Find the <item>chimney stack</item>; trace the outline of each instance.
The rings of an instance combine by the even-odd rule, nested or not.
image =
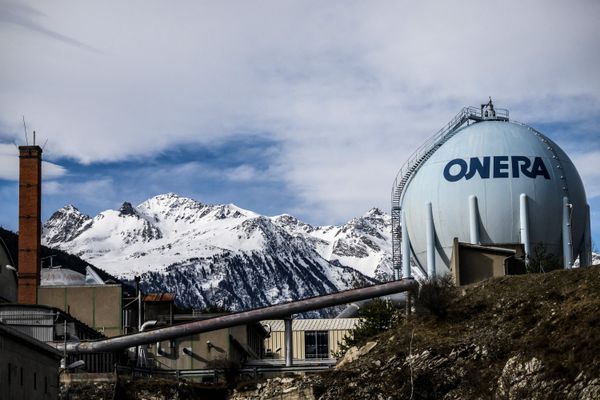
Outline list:
[[[18,258],[18,302],[22,304],[37,304],[37,289],[40,283],[41,255],[41,163],[42,148],[36,145],[31,146],[19,146],[20,157],[19,186],[19,243]]]

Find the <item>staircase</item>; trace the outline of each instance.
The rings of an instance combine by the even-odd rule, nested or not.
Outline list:
[[[502,109],[496,109],[493,116],[488,117],[483,104],[480,109],[473,107],[465,107],[448,123],[414,152],[398,172],[394,181],[391,195],[392,203],[391,213],[392,217],[392,261],[394,270],[402,271],[402,265],[401,244],[402,240],[401,223],[401,216],[402,212],[401,207],[404,190],[414,175],[423,164],[446,142],[455,135],[462,126],[470,121],[477,122],[484,120],[495,120],[508,121],[508,110]],[[426,276],[425,272],[419,267],[416,275]]]

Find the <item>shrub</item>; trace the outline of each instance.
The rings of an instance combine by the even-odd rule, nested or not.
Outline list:
[[[420,287],[418,295],[418,303],[432,314],[439,318],[445,318],[447,315],[449,307],[452,301],[456,296],[456,289],[451,275],[447,274],[445,275],[434,275],[423,280]]]
[[[359,310],[359,322],[349,333],[345,335],[339,345],[338,351],[332,353],[334,357],[339,358],[343,356],[347,351],[351,347],[363,344],[368,339],[382,332],[391,328],[397,324],[399,319],[400,310],[395,307],[391,302],[380,299],[375,299]]]
[[[548,272],[553,270],[562,269],[561,259],[550,252],[549,254],[545,245],[541,243],[537,243],[534,248],[533,254],[530,258],[529,262],[527,266],[527,272],[532,273]]]

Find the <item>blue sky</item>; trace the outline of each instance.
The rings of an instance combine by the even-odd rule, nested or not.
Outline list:
[[[0,224],[15,230],[17,221],[16,144],[24,143],[22,115],[45,147],[46,170],[43,210],[45,217],[69,202],[91,215],[126,201],[136,204],[154,195],[171,191],[208,203],[233,203],[263,214],[289,213],[315,224],[341,223],[376,206],[389,212],[389,195],[395,174],[411,152],[466,105],[478,105],[492,95],[497,106],[510,109],[511,117],[537,128],[559,143],[574,161],[584,181],[592,211],[594,241],[600,244],[600,74],[600,3],[593,1],[509,1],[493,7],[478,1],[451,2],[357,1],[176,2],[140,1],[125,2],[15,2],[0,0],[0,181]]]

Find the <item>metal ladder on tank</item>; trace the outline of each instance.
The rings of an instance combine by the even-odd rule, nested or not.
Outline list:
[[[483,105],[481,109],[474,107],[465,107],[449,122],[435,134],[431,137],[411,155],[401,168],[397,174],[393,184],[391,197],[392,201],[392,262],[394,273],[399,275],[402,270],[402,264],[401,245],[402,241],[401,218],[402,213],[401,202],[405,188],[419,168],[446,142],[455,135],[462,126],[470,121],[478,122],[484,120],[497,120],[508,121],[508,110],[502,109],[496,109],[496,114],[491,118],[485,118]],[[422,266],[416,261],[416,269],[411,267],[412,273],[421,278],[425,277],[426,273]]]

